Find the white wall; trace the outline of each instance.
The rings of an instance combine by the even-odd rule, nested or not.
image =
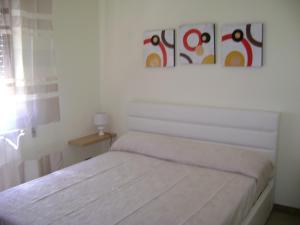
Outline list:
[[[37,138],[32,138],[29,132],[24,140],[25,147],[22,151],[24,159],[35,159],[42,155],[55,151],[64,151],[65,164],[69,165],[88,157],[92,156],[101,151],[101,144],[83,148],[71,147],[67,145],[68,140],[95,132],[92,122],[93,115],[99,110],[99,36],[98,29],[99,25],[98,0],[90,0],[86,1],[78,0],[53,0],[54,39],[55,43],[57,72],[59,79],[61,118],[60,122],[37,127]]]
[[[100,45],[101,53],[100,88],[101,104],[102,110],[108,111],[113,119],[111,126],[113,130],[122,133],[126,131],[126,106],[128,101],[136,99],[201,105],[270,110],[281,112],[279,143],[279,151],[276,190],[276,202],[281,204],[300,208],[300,83],[300,44],[299,40],[300,32],[300,0],[255,0],[251,1],[241,0],[220,1],[216,0],[154,0],[150,1],[142,0],[99,0],[101,17],[100,26]],[[212,22],[216,23],[217,65],[183,66],[179,65],[170,69],[145,69],[143,65],[143,47],[142,43],[144,31],[159,28],[177,28],[182,23]],[[240,68],[222,68],[220,61],[220,24],[232,22],[264,22],[264,66],[258,69]]]

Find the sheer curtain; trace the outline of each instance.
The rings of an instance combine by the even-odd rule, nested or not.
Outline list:
[[[55,69],[52,18],[52,0],[0,0],[0,190],[21,183],[24,179],[24,169],[21,155],[23,130],[35,128],[37,126],[59,121],[60,117],[59,103],[58,80]]]

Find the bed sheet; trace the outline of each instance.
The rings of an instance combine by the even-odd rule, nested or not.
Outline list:
[[[130,225],[152,225],[156,224],[163,225],[238,225],[245,218],[256,200],[257,194],[256,182],[254,178],[239,174],[177,163],[133,153],[113,151],[53,173],[46,176],[18,186],[0,193],[0,225],[40,225],[44,224],[61,225],[111,225],[115,224]]]

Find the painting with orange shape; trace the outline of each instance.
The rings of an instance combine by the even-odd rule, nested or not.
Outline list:
[[[215,64],[215,47],[214,42],[215,38],[214,23],[201,23],[199,24],[189,24],[181,25],[179,29],[179,52],[180,60],[181,64]]]
[[[244,24],[227,24],[223,25],[221,29],[222,45],[222,53],[221,57],[224,66],[247,67],[262,67],[262,58],[263,36],[263,23],[246,23]]]
[[[144,48],[144,65],[147,67],[171,67],[175,66],[175,30],[173,29],[163,29],[165,30],[160,30],[146,31],[144,34],[144,42],[143,40]]]

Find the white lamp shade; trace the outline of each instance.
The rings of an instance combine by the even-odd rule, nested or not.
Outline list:
[[[97,126],[104,126],[108,124],[108,115],[105,113],[97,113],[94,117],[94,124]]]

